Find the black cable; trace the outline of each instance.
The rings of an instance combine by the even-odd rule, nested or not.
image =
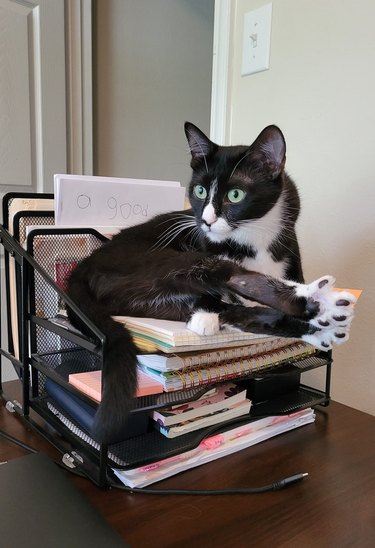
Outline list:
[[[82,472],[76,468],[72,468],[66,465],[61,461],[57,461],[53,460],[53,461],[56,465],[62,469],[79,477],[81,477],[85,479],[91,479],[83,472]]]
[[[26,444],[22,442],[18,439],[8,434],[1,430],[0,431],[0,436],[9,442],[14,444],[26,450],[31,453],[35,454],[39,453],[39,451]],[[87,475],[75,469],[71,468],[62,462],[56,461],[52,459],[55,464],[61,468],[83,478],[89,479]]]
[[[173,489],[159,489],[137,488],[133,488],[117,484],[111,484],[111,487],[117,488],[132,493],[155,495],[196,495],[203,496],[210,495],[208,496],[217,495],[233,495],[256,494],[280,490],[301,481],[308,476],[308,473],[301,473],[283,479],[268,485],[257,487],[210,490],[195,490]]]
[[[8,434],[1,430],[0,431],[0,437],[1,437],[14,444],[30,452],[31,453],[38,453],[38,451],[30,446],[22,442],[16,438]]]

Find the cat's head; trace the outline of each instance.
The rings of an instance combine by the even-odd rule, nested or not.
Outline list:
[[[185,131],[191,154],[192,179],[189,188],[189,199],[194,211],[197,223],[205,233],[208,239],[213,242],[221,242],[230,238],[235,230],[242,226],[244,221],[259,219],[268,213],[279,200],[283,187],[283,176],[286,148],[284,136],[277,126],[267,126],[250,146],[220,146],[210,141],[204,133],[193,124],[185,122]]]

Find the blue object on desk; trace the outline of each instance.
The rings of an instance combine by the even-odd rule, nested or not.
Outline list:
[[[56,403],[61,409],[61,411],[65,411],[78,425],[91,435],[96,409],[85,402],[49,378],[47,378],[45,388],[47,393]],[[140,412],[129,415],[129,419],[126,425],[123,436],[123,440],[143,434],[147,431],[149,422],[148,414]]]

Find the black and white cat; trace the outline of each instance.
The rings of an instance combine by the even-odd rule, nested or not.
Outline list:
[[[94,435],[105,443],[119,440],[136,390],[136,348],[127,330],[111,316],[130,315],[187,321],[190,329],[202,335],[214,333],[226,325],[257,333],[300,338],[324,350],[347,340],[353,312],[354,299],[350,293],[331,291],[335,280],[330,276],[325,276],[309,284],[304,283],[295,225],[299,212],[299,197],[295,186],[284,170],[286,146],[282,132],[275,126],[266,127],[251,146],[219,146],[213,143],[194,124],[186,123],[185,130],[191,153],[192,179],[188,190],[192,209],[158,216],[143,224],[125,229],[79,264],[68,280],[68,295],[106,336],[105,359],[103,375],[103,398],[96,415]],[[71,312],[71,321],[79,328],[84,328]]]

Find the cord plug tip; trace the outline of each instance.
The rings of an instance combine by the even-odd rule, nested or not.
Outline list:
[[[295,475],[285,478],[282,480],[273,484],[273,490],[277,490],[282,489],[289,486],[293,484],[301,481],[306,477],[308,476],[308,473],[300,473]]]

